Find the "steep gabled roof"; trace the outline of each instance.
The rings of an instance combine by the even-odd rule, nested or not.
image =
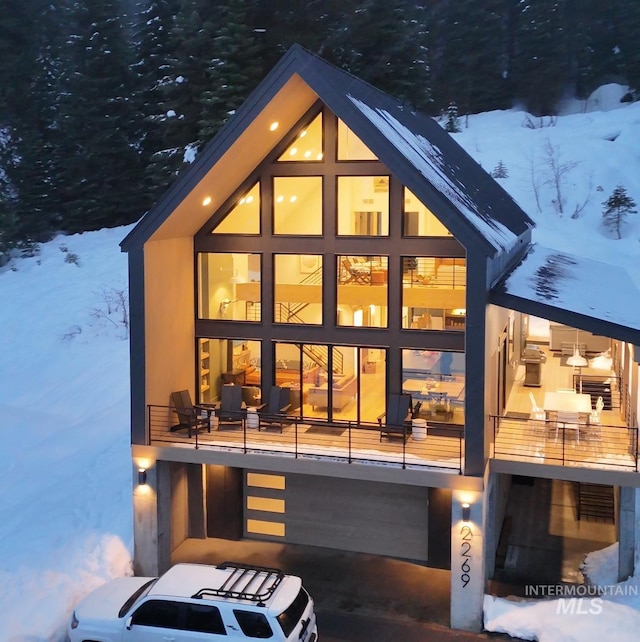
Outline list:
[[[318,98],[325,103],[420,200],[440,218],[442,222],[465,247],[478,246],[488,257],[511,249],[521,235],[528,233],[534,224],[505,191],[431,118],[415,111],[365,82],[294,45],[260,84],[236,113],[199,155],[194,163],[171,187],[159,202],[141,220],[121,244],[123,251],[128,251],[155,237],[188,236],[194,234],[210,215],[266,156],[279,140],[266,134],[268,121],[279,120],[281,132],[289,130]],[[203,196],[213,190],[217,194],[206,212],[200,204]],[[174,213],[182,219],[179,223],[168,221]]]

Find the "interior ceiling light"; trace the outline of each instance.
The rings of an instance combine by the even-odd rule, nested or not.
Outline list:
[[[289,198],[291,199],[289,199],[291,203],[293,203],[297,200],[297,196],[294,195]]]
[[[309,158],[311,155],[311,151],[307,150],[304,154],[305,159],[306,158]]]
[[[281,195],[277,197],[276,202],[280,203],[283,202],[284,198],[285,197]]]
[[[296,149],[295,147],[291,149],[289,153],[292,157],[293,156],[297,154],[297,147]]]
[[[251,195],[246,198],[246,203],[250,203],[254,200],[252,195]]]
[[[202,204],[203,206],[207,206],[211,203],[212,199],[210,196],[207,196],[203,199]]]
[[[270,131],[274,131],[279,127],[279,123],[276,121],[275,121],[269,126]]]
[[[303,130],[300,135],[300,138],[304,138],[302,137],[306,136],[307,132],[306,130]]]
[[[322,152],[321,154],[320,152],[317,156],[317,160],[322,160],[323,156]]]

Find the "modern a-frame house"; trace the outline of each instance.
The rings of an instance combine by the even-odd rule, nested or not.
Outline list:
[[[524,467],[525,474],[578,479],[582,468],[557,459],[524,461],[522,441],[508,441],[513,434],[534,435],[530,422],[505,417],[528,341],[525,320],[530,313],[580,328],[584,336],[608,335],[605,348],[617,347],[619,377],[625,376],[624,437],[629,440],[637,423],[637,371],[632,344],[640,343],[639,328],[605,322],[528,295],[517,275],[544,253],[531,248],[532,222],[507,194],[435,121],[294,45],[186,172],[122,242],[130,265],[132,458],[140,477],[134,494],[136,570],[149,575],[169,566],[173,550],[189,538],[258,539],[329,547],[395,557],[451,570],[451,619],[453,627],[480,629],[486,577],[491,573],[510,475]],[[566,438],[555,417],[537,417],[537,438],[545,431]],[[275,385],[283,406],[265,415],[260,407],[271,399]],[[173,393],[187,391],[194,408],[177,408]],[[633,487],[634,482],[601,478],[601,482]],[[614,474],[637,477],[636,466]],[[227,398],[242,405],[224,407]],[[555,272],[547,268],[548,286]]]

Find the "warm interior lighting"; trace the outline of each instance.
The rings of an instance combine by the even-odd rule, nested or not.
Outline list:
[[[203,199],[202,204],[203,206],[207,206],[212,202],[212,198],[209,196],[207,196]]]
[[[293,203],[297,201],[297,196],[294,195],[290,197],[289,201],[292,203]]]
[[[588,366],[588,362],[586,358],[580,354],[579,343],[579,331],[580,330],[576,329],[576,341],[574,345],[573,353],[567,360],[567,365],[580,368]]]
[[[307,135],[307,130],[303,130],[300,135],[299,137],[302,138]]]
[[[321,153],[319,153],[316,158],[318,159],[316,160],[322,160],[323,156],[323,154]]]
[[[587,359],[580,354],[578,345],[575,345],[573,354],[567,358],[567,365],[577,367],[587,367],[588,363]]]
[[[139,468],[138,471],[138,485],[146,485],[147,481],[147,473],[145,469],[143,468]]]
[[[462,521],[465,522],[469,522],[470,520],[470,504],[468,503],[463,503],[462,506]]]
[[[277,197],[276,202],[279,203],[280,203],[284,201],[284,196],[281,195]]]
[[[272,132],[276,130],[279,126],[279,123],[276,121],[274,121],[270,126],[269,128]]]
[[[297,148],[294,147],[293,149],[292,147],[289,153],[292,157],[293,156],[297,154]]]

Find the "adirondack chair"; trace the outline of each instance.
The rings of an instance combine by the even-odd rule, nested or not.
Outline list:
[[[378,420],[380,433],[380,442],[384,438],[401,438],[405,441],[410,433],[411,401],[411,396],[406,394],[392,394],[388,396],[386,412],[378,416]]]
[[[213,410],[212,406],[197,406],[193,404],[188,390],[183,390],[170,393],[175,412],[178,418],[178,424],[171,426],[170,431],[173,432],[186,429],[190,439],[193,431],[197,431],[206,428],[210,433],[210,421]]]

